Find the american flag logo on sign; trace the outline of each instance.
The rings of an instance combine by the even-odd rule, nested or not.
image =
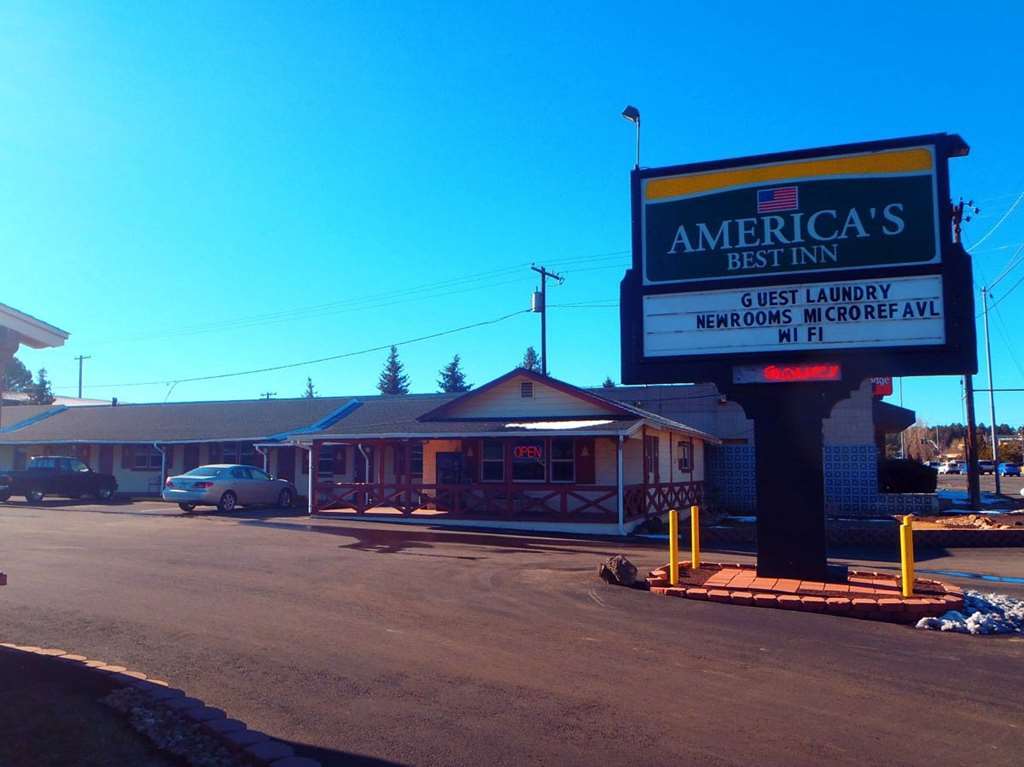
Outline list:
[[[789,186],[769,189],[762,189],[757,191],[757,214],[797,210],[799,206],[797,186]]]

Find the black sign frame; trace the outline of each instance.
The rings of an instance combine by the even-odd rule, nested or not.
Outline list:
[[[631,176],[633,264],[620,283],[622,383],[645,384],[708,381],[726,385],[734,365],[832,362],[841,363],[846,380],[857,381],[874,376],[906,376],[977,373],[975,317],[971,258],[959,244],[952,242],[952,208],[949,191],[948,158],[966,156],[970,147],[956,134],[941,133],[887,140],[857,143],[691,164],[633,170]],[[642,182],[647,179],[764,164],[914,147],[929,146],[934,151],[938,201],[938,234],[941,257],[940,263],[775,274],[644,285],[643,275]],[[643,298],[648,295],[694,293],[775,286],[808,285],[842,281],[937,275],[942,278],[945,343],[941,345],[764,351],[726,355],[644,356]]]

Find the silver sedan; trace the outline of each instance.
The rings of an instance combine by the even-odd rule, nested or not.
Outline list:
[[[283,508],[291,508],[297,495],[294,485],[289,480],[275,479],[262,470],[252,466],[229,464],[218,464],[198,467],[184,474],[167,478],[162,493],[163,500],[177,503],[184,511],[192,511],[197,505],[215,506],[221,511],[230,512],[240,505],[276,505]]]

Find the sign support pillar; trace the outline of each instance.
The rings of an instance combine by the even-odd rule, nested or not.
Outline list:
[[[757,570],[759,577],[790,578],[823,582],[830,578],[827,557],[823,445],[823,420],[829,417],[835,404],[847,398],[859,380],[831,383],[747,384],[720,383],[718,388],[743,407],[747,416],[754,421],[757,510]]]

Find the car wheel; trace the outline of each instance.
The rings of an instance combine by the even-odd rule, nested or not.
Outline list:
[[[25,497],[28,502],[33,503],[38,503],[42,501],[44,497],[44,494],[41,490],[33,488],[26,491]]]
[[[101,487],[96,491],[95,495],[97,499],[102,501],[106,501],[111,499],[113,495],[113,489],[109,487]]]
[[[197,504],[189,503],[179,503],[179,508],[186,512],[190,512],[194,510]]]
[[[292,508],[294,501],[294,497],[292,491],[286,488],[280,492],[277,504],[279,508]]]
[[[233,491],[227,491],[222,495],[218,504],[218,510],[222,512],[230,512],[234,510],[237,504],[237,497]]]

